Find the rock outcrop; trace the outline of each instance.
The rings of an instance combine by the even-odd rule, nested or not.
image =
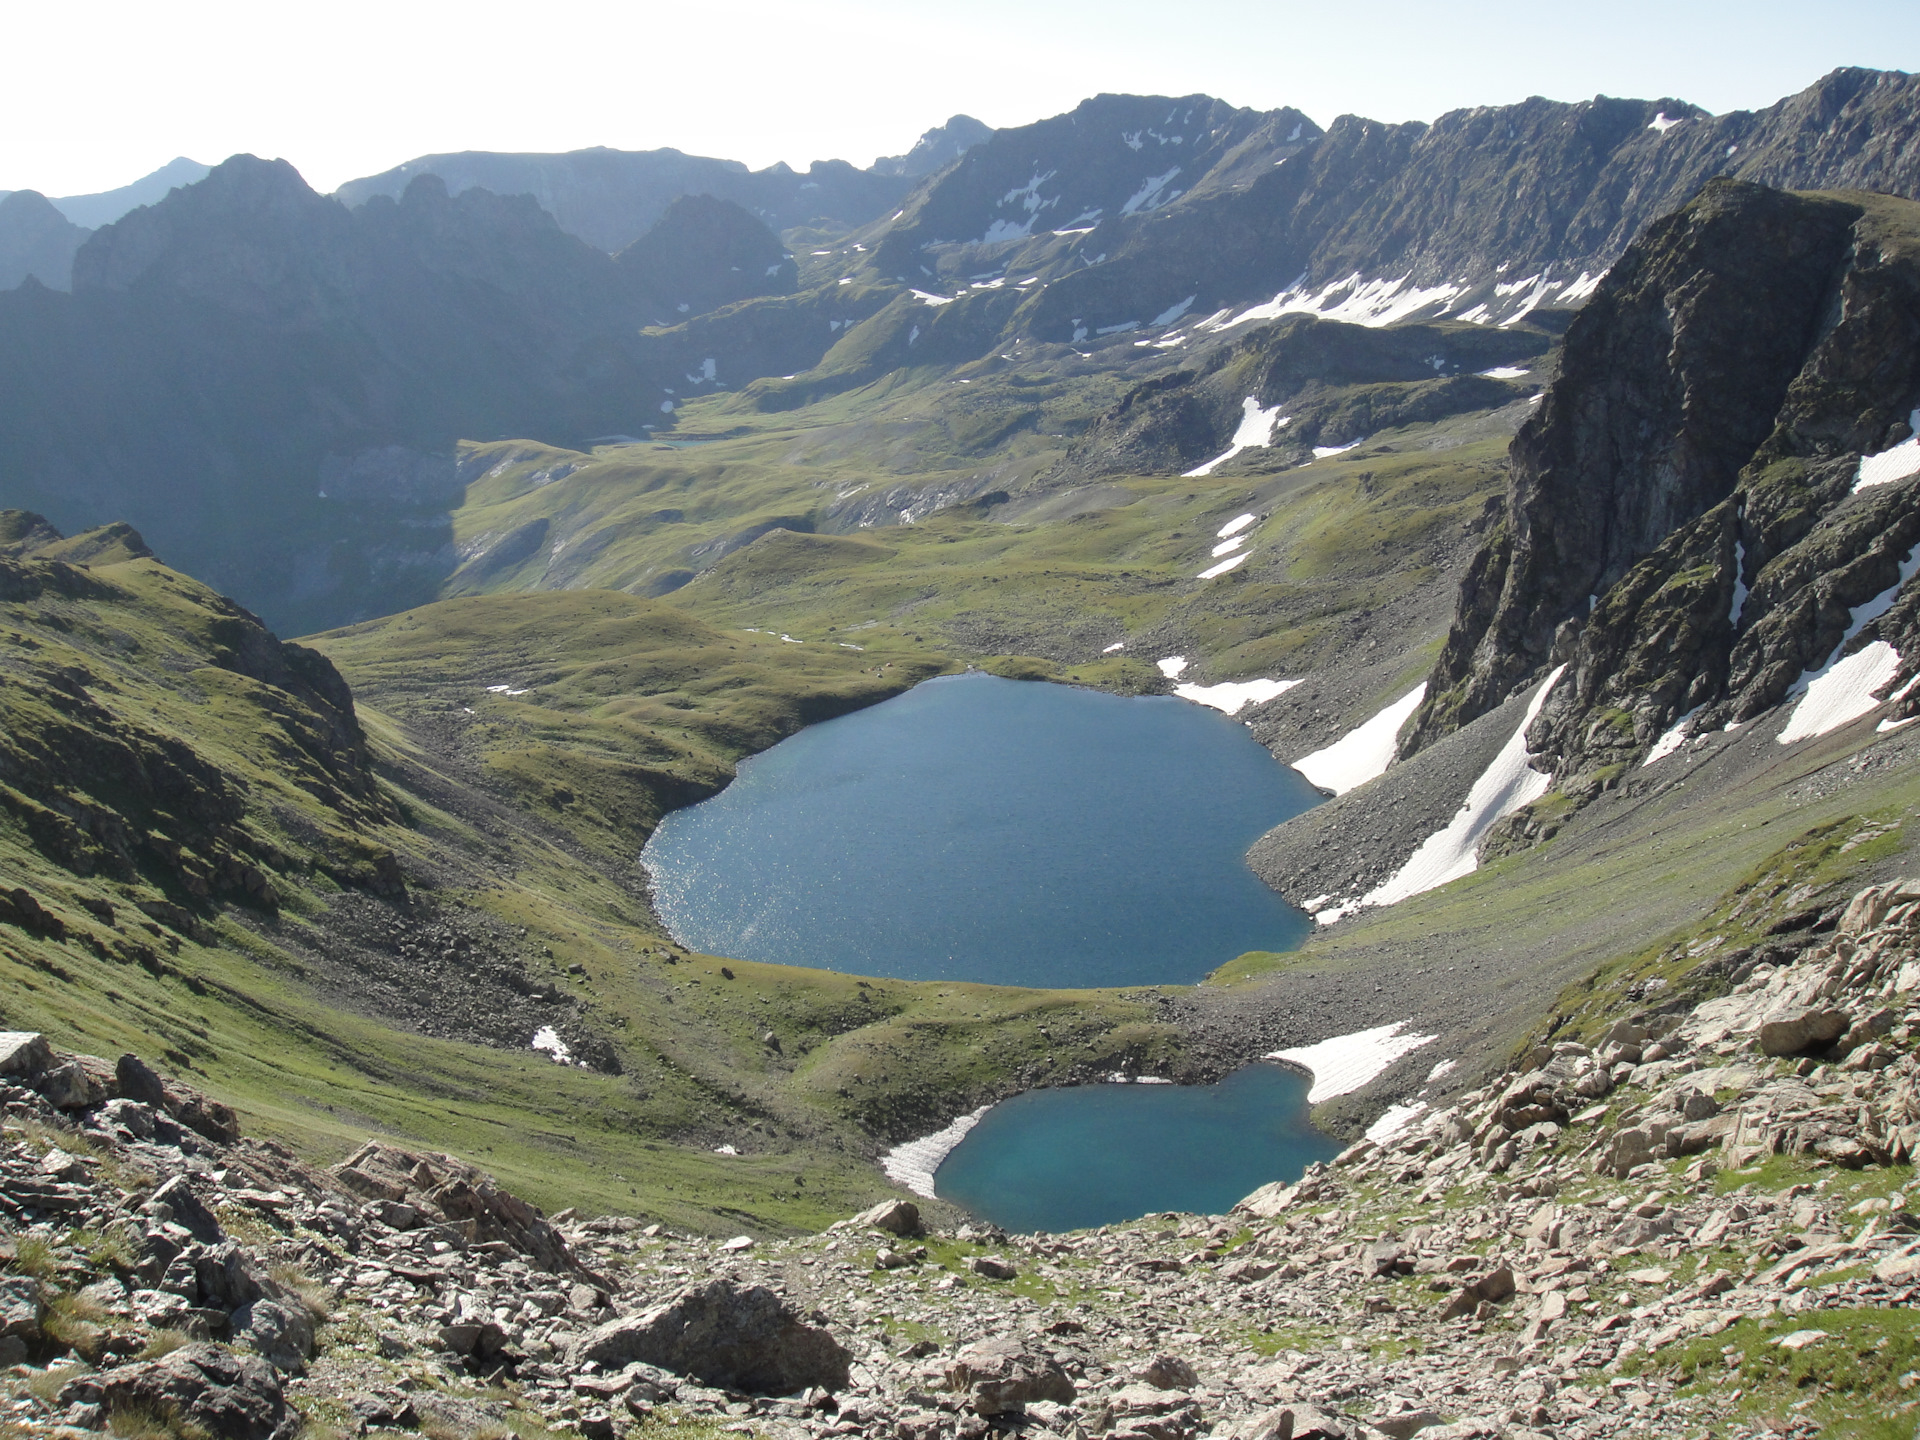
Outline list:
[[[1570,329],[1560,375],[1514,443],[1505,518],[1490,532],[1460,593],[1453,628],[1401,750],[1410,754],[1499,703],[1554,662],[1571,666],[1530,732],[1530,747],[1566,790],[1605,783],[1686,717],[1669,743],[1756,718],[1841,662],[1881,645],[1886,669],[1867,688],[1884,697],[1914,671],[1916,598],[1901,591],[1920,532],[1919,464],[1881,484],[1861,484],[1864,458],[1899,449],[1920,399],[1920,205],[1867,194],[1797,196],[1721,181],[1632,247]]]

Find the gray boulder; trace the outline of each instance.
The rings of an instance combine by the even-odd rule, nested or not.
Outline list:
[[[998,1338],[976,1342],[961,1349],[946,1369],[948,1389],[966,1394],[969,1407],[983,1417],[1019,1412],[1029,1403],[1042,1400],[1070,1403],[1076,1398],[1073,1383],[1051,1355],[1026,1348],[1014,1339]]]
[[[272,1366],[258,1356],[244,1356],[215,1344],[194,1342],[150,1363],[130,1366],[71,1382],[61,1394],[62,1403],[98,1403],[109,1413],[119,1409],[146,1409],[178,1425],[194,1425],[219,1440],[290,1440],[299,1427],[299,1416],[287,1407],[279,1376]]]
[[[777,1294],[763,1286],[742,1287],[724,1279],[685,1288],[670,1300],[638,1315],[608,1322],[585,1334],[568,1352],[568,1364],[576,1369],[590,1360],[608,1371],[639,1361],[719,1387],[749,1392],[788,1394],[814,1386],[833,1392],[846,1386],[851,1356],[827,1330],[806,1326]]]
[[[1789,1006],[1770,1012],[1761,1022],[1759,1040],[1761,1051],[1770,1056],[1791,1056],[1831,1044],[1847,1031],[1851,1019],[1844,1011],[1828,1008]]]
[[[315,1338],[311,1317],[298,1299],[276,1300],[262,1297],[233,1312],[230,1321],[230,1337],[234,1345],[252,1350],[282,1372],[301,1375],[314,1350]]]
[[[39,1340],[45,1309],[37,1282],[28,1275],[0,1276],[0,1355],[14,1355],[8,1364],[18,1363],[25,1358],[28,1347]]]

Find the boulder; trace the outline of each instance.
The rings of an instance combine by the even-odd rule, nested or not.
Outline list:
[[[1268,1182],[1233,1205],[1233,1211],[1262,1219],[1275,1219],[1294,1204],[1297,1197],[1297,1187],[1283,1182]]]
[[[1516,1283],[1510,1267],[1502,1266],[1463,1285],[1442,1310],[1442,1319],[1449,1319],[1472,1313],[1483,1303],[1498,1303],[1512,1296],[1516,1289]]]
[[[168,1206],[173,1222],[188,1230],[202,1244],[215,1245],[223,1238],[218,1220],[200,1199],[184,1176],[176,1175],[154,1192],[149,1203]]]
[[[76,1061],[70,1060],[50,1068],[39,1080],[37,1088],[50,1105],[63,1110],[85,1109],[106,1099],[104,1090],[84,1066]]]
[[[720,1387],[750,1392],[789,1394],[814,1386],[831,1391],[846,1386],[851,1356],[827,1331],[806,1326],[777,1294],[763,1286],[741,1286],[724,1279],[687,1287],[665,1303],[634,1316],[611,1321],[587,1333],[568,1350],[568,1364],[575,1369],[590,1361],[610,1370],[638,1361]]]
[[[1017,1277],[1018,1273],[1017,1267],[1001,1256],[974,1256],[969,1262],[969,1268],[972,1272],[985,1278],[997,1280],[1011,1280]]]
[[[916,1204],[900,1199],[893,1199],[881,1203],[842,1223],[849,1229],[877,1229],[902,1237],[914,1236],[921,1232],[921,1216]]]
[[[945,1371],[949,1389],[967,1394],[967,1404],[982,1417],[1020,1412],[1029,1403],[1046,1400],[1070,1404],[1075,1397],[1074,1385],[1054,1358],[1006,1337],[972,1343],[959,1351]]]
[[[45,1037],[37,1032],[13,1031],[0,1031],[0,1075],[22,1077],[38,1075],[53,1063],[53,1052]]]
[[[266,1276],[255,1259],[231,1239],[200,1252],[194,1262],[199,1301],[207,1307],[229,1312],[238,1311],[263,1298],[278,1299],[283,1298],[277,1285]]]
[[[136,1055],[125,1053],[116,1061],[115,1074],[120,1097],[161,1109],[167,1109],[165,1084],[158,1075]]]
[[[1162,1390],[1192,1390],[1198,1386],[1199,1378],[1193,1367],[1183,1359],[1171,1355],[1161,1354],[1134,1369],[1133,1375],[1142,1382]]]
[[[1851,1020],[1846,1012],[1829,1008],[1802,1006],[1786,1006],[1773,1011],[1763,1018],[1758,1035],[1761,1051],[1770,1056],[1792,1056],[1831,1044],[1847,1031]]]
[[[191,1343],[151,1363],[125,1367],[70,1383],[60,1398],[69,1402],[68,1391],[84,1388],[89,1392],[71,1398],[101,1405],[109,1414],[118,1409],[146,1409],[178,1425],[193,1425],[219,1440],[289,1440],[300,1426],[300,1417],[287,1407],[278,1374],[270,1364],[256,1356],[245,1356],[211,1343]]]
[[[315,1339],[312,1321],[304,1305],[294,1298],[279,1300],[262,1297],[234,1311],[230,1320],[230,1337],[234,1344],[254,1351],[280,1371],[295,1374],[304,1373],[307,1360],[313,1355]]]
[[[1188,1440],[1197,1433],[1200,1417],[1199,1408],[1191,1396],[1181,1391],[1164,1391],[1143,1385],[1128,1385],[1106,1398],[1093,1415],[1095,1429],[1111,1429],[1113,1437],[1132,1437],[1136,1440]]]

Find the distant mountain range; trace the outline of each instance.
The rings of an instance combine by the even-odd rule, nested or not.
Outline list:
[[[69,530],[127,518],[174,560],[291,628],[313,628],[412,604],[454,567],[445,518],[462,490],[449,457],[457,440],[524,437],[571,446],[670,427],[686,399],[730,389],[761,410],[790,409],[900,371],[966,363],[993,354],[1173,366],[1188,349],[1290,313],[1375,325],[1411,319],[1510,325],[1578,307],[1635,234],[1723,173],[1791,188],[1853,187],[1920,197],[1920,81],[1903,74],[1844,69],[1766,111],[1713,117],[1680,100],[1531,101],[1396,127],[1346,116],[1324,131],[1297,111],[1250,112],[1207,97],[1096,96],[1065,116],[995,133],[958,116],[903,156],[863,172],[838,161],[763,170],[666,151],[430,156],[320,197],[287,164],[242,157],[85,237],[50,204],[24,192],[0,203],[1,278],[39,277],[0,296],[0,503],[38,510]],[[1198,403],[1176,444],[1105,425],[1073,463],[1095,472],[1148,453],[1181,465],[1227,446],[1240,398],[1222,391]],[[1426,412],[1471,401],[1466,377],[1394,402]],[[42,275],[72,245],[72,296]]]

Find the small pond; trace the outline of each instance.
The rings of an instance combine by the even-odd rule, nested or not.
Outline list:
[[[1238,953],[1296,947],[1311,925],[1249,870],[1243,853],[1262,832],[1318,802],[1320,795],[1296,772],[1275,762],[1238,720],[1172,697],[1122,698],[1087,689],[970,675],[933,679],[886,703],[809,728],[742,764],[737,780],[713,799],[666,817],[643,853],[659,911],[681,942],[713,954],[882,976],[1072,988],[1194,981]]]
[[[1160,1211],[1220,1214],[1265,1182],[1297,1180],[1308,1164],[1332,1158],[1342,1144],[1310,1126],[1306,1077],[1272,1063],[1255,1063],[1210,1086],[1111,1084],[1032,1091],[991,1108],[934,1173],[937,1194],[1012,1232],[1063,1231],[1113,1223]]]

